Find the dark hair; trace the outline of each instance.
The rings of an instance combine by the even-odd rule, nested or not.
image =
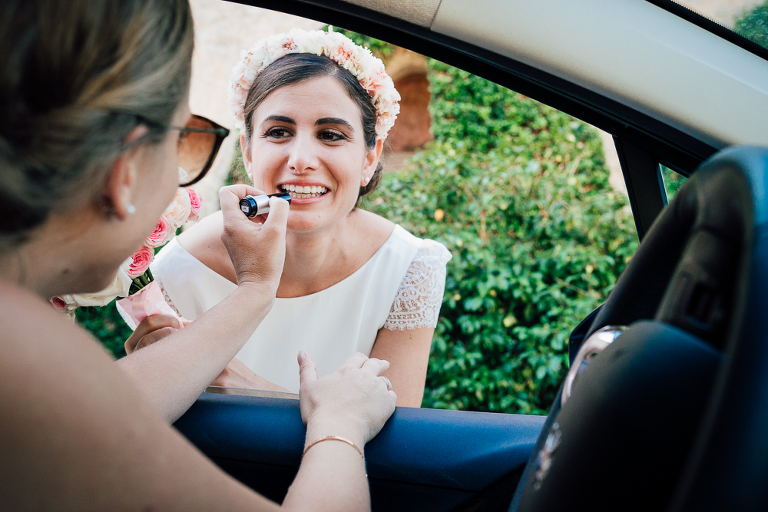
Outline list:
[[[163,139],[176,109],[188,95],[193,44],[193,24],[188,0],[114,0],[95,2],[90,0],[3,0],[0,4],[0,137],[0,252],[24,242],[32,230],[45,222],[49,215],[79,206],[99,193],[110,164],[126,149],[124,142],[129,133],[139,125],[145,125],[149,132],[142,142],[155,143]]]
[[[376,145],[376,112],[372,99],[354,76],[328,57],[302,53],[287,55],[277,60],[264,69],[255,79],[249,91],[244,107],[245,140],[250,140],[253,132],[253,113],[269,94],[282,87],[299,83],[317,77],[329,76],[337,79],[360,109],[365,143],[370,150]],[[359,204],[360,198],[373,192],[380,183],[383,166],[380,161],[368,185],[361,187],[355,207]]]

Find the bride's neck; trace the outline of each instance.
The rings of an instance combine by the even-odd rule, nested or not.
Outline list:
[[[303,296],[317,292],[332,286],[347,276],[359,266],[357,261],[358,243],[351,239],[353,230],[349,217],[343,222],[326,231],[309,233],[288,232],[285,264],[277,294],[280,298]]]

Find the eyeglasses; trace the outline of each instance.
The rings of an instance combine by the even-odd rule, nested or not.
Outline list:
[[[178,145],[178,164],[187,174],[187,178],[179,185],[185,187],[197,183],[204,177],[211,167],[224,139],[230,134],[229,130],[206,118],[194,114],[184,127],[169,126],[170,128],[181,130]]]

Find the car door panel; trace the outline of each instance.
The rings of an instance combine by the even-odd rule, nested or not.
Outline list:
[[[544,421],[544,417],[430,409],[398,408],[379,435],[366,446],[367,468],[375,510],[451,510],[496,483],[519,473],[528,460]],[[300,464],[304,443],[305,428],[301,420],[298,400],[263,396],[246,396],[205,393],[174,426],[205,454],[243,483],[275,500],[281,501]],[[515,482],[510,482],[509,491],[514,490]]]

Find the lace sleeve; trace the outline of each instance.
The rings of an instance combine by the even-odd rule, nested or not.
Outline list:
[[[417,252],[399,288],[383,327],[392,330],[402,330],[436,326],[445,286],[446,272],[446,264],[451,258],[450,252],[441,244],[432,240],[424,240],[422,245]]]

